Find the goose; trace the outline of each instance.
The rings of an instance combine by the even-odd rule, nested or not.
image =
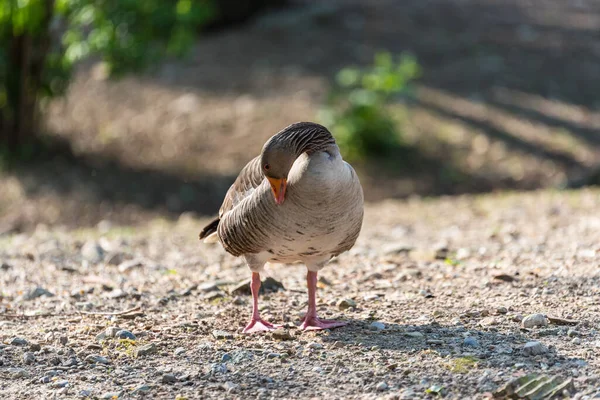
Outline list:
[[[353,247],[361,230],[364,211],[364,201],[363,190],[358,177],[352,166],[343,160],[335,139],[326,127],[313,122],[298,122],[285,128],[270,138],[264,145],[260,155],[248,162],[227,192],[217,217],[202,230],[199,236],[206,243],[220,242],[224,249],[233,256],[244,258],[251,272],[252,313],[250,321],[244,329],[243,333],[253,333],[273,330],[282,327],[263,320],[260,316],[258,306],[258,295],[261,284],[260,276],[267,262],[280,264],[303,263],[307,267],[308,309],[299,328],[305,330],[321,330],[345,326],[347,322],[321,319],[317,316],[316,301],[317,276],[319,271],[333,258]]]

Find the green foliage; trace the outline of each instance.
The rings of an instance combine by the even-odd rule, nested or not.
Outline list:
[[[139,70],[166,56],[184,56],[191,47],[199,27],[208,22],[215,16],[216,10],[212,0],[0,0],[0,141],[22,145],[25,138],[35,135],[35,116],[40,100],[65,93],[76,62],[95,55],[103,60],[110,76],[117,76],[129,71]]]
[[[180,56],[185,55],[193,42],[197,28],[212,18],[215,10],[212,1],[172,0],[56,0],[55,6],[56,14],[67,22],[67,31],[62,35],[63,58],[62,63],[68,67],[80,60],[94,54],[99,54],[106,63],[111,74],[121,74],[128,71],[138,70],[166,55]]]
[[[356,68],[346,68],[339,71],[336,77],[336,84],[329,94],[327,102],[319,114],[320,120],[331,129],[344,156],[351,160],[363,159],[370,156],[383,155],[397,148],[400,144],[400,135],[396,128],[398,123],[387,107],[393,100],[394,96],[410,94],[410,83],[420,75],[420,68],[414,57],[407,55],[402,55],[397,62],[390,53],[384,52],[376,55],[373,65],[363,70]]]

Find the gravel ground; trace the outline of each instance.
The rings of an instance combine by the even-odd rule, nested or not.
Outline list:
[[[540,192],[422,200],[392,201],[367,206],[363,232],[355,248],[335,260],[321,273],[319,300],[321,316],[348,320],[349,326],[330,331],[304,333],[296,328],[307,305],[303,266],[270,266],[265,276],[283,284],[284,290],[266,292],[259,300],[264,318],[287,326],[276,334],[245,336],[240,333],[250,314],[250,298],[238,284],[250,276],[241,261],[226,254],[219,246],[198,243],[196,235],[204,222],[184,215],[176,222],[155,221],[140,229],[113,227],[106,220],[95,229],[83,231],[58,231],[39,226],[33,234],[0,237],[0,395],[1,399],[64,398],[151,398],[155,399],[270,398],[398,398],[411,399],[443,396],[450,399],[487,398],[512,379],[534,372],[564,379],[574,398],[600,397],[600,276],[598,272],[600,257],[600,191]]]

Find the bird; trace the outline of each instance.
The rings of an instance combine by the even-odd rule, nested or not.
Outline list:
[[[220,242],[225,251],[236,257],[243,257],[251,272],[252,313],[250,321],[242,331],[248,334],[273,330],[282,326],[264,320],[260,316],[258,306],[258,296],[261,284],[260,276],[266,263],[289,264],[300,262],[307,267],[308,308],[299,328],[305,330],[330,329],[344,326],[348,322],[320,319],[317,314],[316,297],[318,273],[331,259],[353,247],[361,231],[364,212],[364,193],[357,174],[351,165],[343,160],[340,150],[330,131],[322,125],[312,122],[300,122],[289,125],[274,135],[265,143],[260,154],[247,163],[227,192],[217,217],[204,227],[198,237],[206,243]]]

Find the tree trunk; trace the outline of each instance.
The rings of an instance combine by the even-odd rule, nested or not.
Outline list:
[[[11,34],[9,38],[7,53],[8,57],[6,69],[6,103],[0,111],[0,146],[7,148],[12,153],[27,144],[35,144],[38,132],[38,93],[49,47],[49,28],[54,6],[54,0],[46,0],[44,9],[45,17],[39,27],[33,31],[27,31],[15,36]]]

